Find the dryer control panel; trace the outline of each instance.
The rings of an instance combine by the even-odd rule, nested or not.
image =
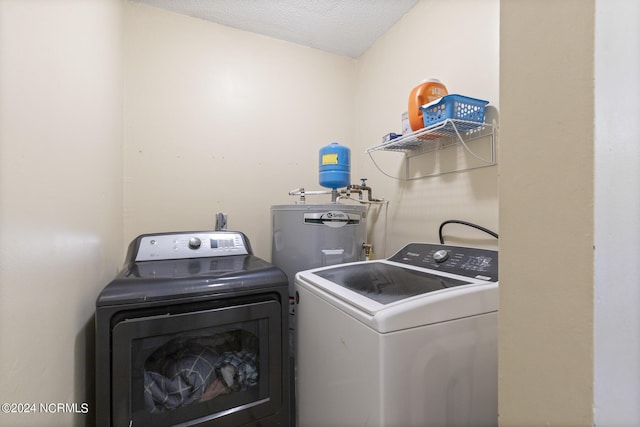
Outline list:
[[[248,242],[243,234],[239,232],[228,232],[216,231],[214,232],[189,232],[167,233],[139,236],[134,242],[135,248],[130,249],[130,253],[135,255],[132,261],[150,261],[194,258],[215,257],[235,255],[246,255],[251,253]]]
[[[389,259],[391,261],[428,269],[444,271],[448,273],[494,282],[498,282],[498,251],[475,248],[423,243],[410,243]]]

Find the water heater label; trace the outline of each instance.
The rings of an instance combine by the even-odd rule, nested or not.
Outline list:
[[[322,157],[322,165],[337,164],[338,164],[338,154],[336,153],[332,153],[328,154],[323,154]]]
[[[334,228],[342,227],[346,225],[356,225],[360,223],[360,215],[354,214],[348,214],[341,211],[330,211],[322,213],[304,213],[304,223],[311,224],[323,225]]]

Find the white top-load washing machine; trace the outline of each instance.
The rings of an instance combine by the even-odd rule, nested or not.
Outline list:
[[[497,426],[497,365],[498,253],[490,250],[412,242],[387,260],[351,263],[299,272],[295,278],[297,309],[297,348],[296,361],[297,425],[301,427],[326,426],[402,426]]]

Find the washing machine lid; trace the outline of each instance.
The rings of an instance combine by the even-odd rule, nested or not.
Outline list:
[[[296,286],[303,288],[352,317],[381,333],[399,331],[498,311],[498,283],[458,276],[439,271],[431,272],[386,260],[361,262],[298,272],[295,280]],[[367,285],[367,280],[371,280],[371,285]]]
[[[350,263],[304,271],[297,274],[295,280],[296,286],[303,287],[332,305],[380,332],[389,332],[498,311],[497,251],[422,243],[411,243],[387,260]]]
[[[461,280],[457,278],[449,277],[424,271],[411,269],[381,262],[369,262],[369,263],[345,265],[315,272],[316,275],[372,300],[380,304],[385,305],[419,295],[454,287],[471,284],[468,280]]]

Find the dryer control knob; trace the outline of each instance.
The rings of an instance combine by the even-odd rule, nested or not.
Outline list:
[[[446,250],[442,249],[437,251],[432,255],[434,259],[437,263],[441,263],[447,260],[449,256],[449,254]]]
[[[201,244],[201,240],[200,239],[196,237],[191,237],[193,238],[190,238],[188,245],[190,249],[194,250],[200,248]]]

